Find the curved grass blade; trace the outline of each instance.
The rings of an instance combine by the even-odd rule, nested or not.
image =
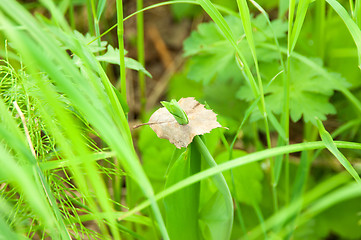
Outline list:
[[[217,174],[234,168],[240,166],[253,162],[261,161],[267,158],[273,157],[284,154],[317,149],[324,149],[325,147],[324,143],[320,141],[316,142],[308,142],[297,144],[288,145],[265,150],[243,156],[218,165],[209,169],[200,172],[185,179],[157,194],[156,193],[155,199],[158,200],[163,198],[177,191],[194,183],[212,176]],[[117,213],[118,219],[120,220],[141,210],[149,206],[151,202],[145,201],[138,206],[126,213]],[[340,148],[357,149],[361,150],[361,144],[359,143],[339,141],[335,141],[336,146]]]
[[[334,9],[344,22],[346,26],[349,30],[351,35],[352,36],[357,47],[359,60],[359,68],[361,68],[361,31],[357,25],[352,19],[345,9],[338,1],[334,0],[326,0],[330,6]]]
[[[361,181],[360,177],[349,161],[346,158],[338,149],[332,138],[332,137],[325,129],[321,121],[322,120],[317,119],[317,125],[321,138],[324,143],[326,147],[338,160],[350,174],[358,183],[361,183]]]

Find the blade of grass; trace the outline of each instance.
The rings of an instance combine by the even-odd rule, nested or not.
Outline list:
[[[298,221],[297,226],[301,226],[309,221],[320,213],[338,203],[354,198],[361,196],[360,184],[356,183],[352,183],[354,184],[349,184],[326,195],[322,197],[318,200],[308,209],[301,215]],[[284,228],[282,232],[279,235],[279,237],[284,238],[285,235],[288,234],[288,228]]]
[[[98,45],[100,48],[101,44],[100,33],[99,23],[101,14],[104,9],[104,6],[101,5],[105,4],[105,2],[104,0],[100,0],[98,3],[97,7],[95,7],[95,0],[90,0],[91,4],[91,8],[92,12],[95,34],[95,35],[98,40]]]
[[[360,177],[349,161],[346,158],[338,149],[331,136],[325,129],[321,121],[322,120],[317,119],[317,125],[320,135],[321,138],[327,148],[338,160],[350,174],[358,183],[361,183],[361,181]]]
[[[267,231],[276,228],[285,224],[300,208],[305,209],[314,202],[320,199],[330,200],[326,196],[329,192],[335,189],[340,189],[340,187],[349,181],[350,177],[342,173],[341,173],[319,184],[315,187],[305,194],[303,198],[291,203],[272,216],[268,218],[265,222],[265,226]],[[263,235],[263,229],[259,226],[254,229],[250,231],[254,234],[251,236],[255,239]],[[289,227],[284,227],[282,232],[279,235],[283,240],[290,229]],[[300,224],[296,225],[300,227]]]
[[[249,154],[245,156],[238,158],[232,160],[218,165],[209,169],[202,171],[183,180],[159,193],[155,197],[156,201],[157,200],[161,199],[170,194],[194,183],[224,171],[253,162],[260,161],[270,157],[274,157],[274,156],[303,151],[319,149],[324,149],[325,147],[324,142],[307,142],[305,143],[295,144],[268,149]],[[150,201],[145,201],[136,207],[125,213],[117,213],[118,219],[121,220],[129,215],[135,214],[137,212],[142,210],[150,205]],[[361,143],[346,142],[340,141],[335,141],[336,146],[340,148],[355,149],[361,149]]]
[[[318,55],[322,60],[324,59],[325,49],[325,36],[326,18],[325,20],[326,14],[326,1],[324,0],[318,0],[320,1],[316,1],[315,15],[315,44]]]
[[[355,13],[354,14],[355,20],[356,23],[359,28],[361,27],[361,5],[360,0],[356,0],[355,3],[355,12],[353,12],[353,10],[351,7],[351,13]]]
[[[19,6],[10,10],[9,6],[12,7],[13,1],[8,0],[5,5],[0,3],[0,7],[11,15],[15,16],[20,15],[20,19],[16,17],[16,21],[20,21],[22,25],[26,25],[31,28],[30,32],[39,44],[34,44],[30,46],[32,43],[30,39],[24,42],[28,45],[22,46],[25,53],[36,56],[32,61],[37,61],[39,67],[43,68],[57,83],[60,89],[64,90],[71,99],[73,99],[73,103],[87,116],[89,121],[99,130],[104,138],[117,153],[122,164],[141,185],[143,191],[146,196],[152,199],[153,193],[152,188],[137,159],[135,152],[132,148],[128,139],[123,138],[129,134],[121,133],[115,128],[116,124],[112,123],[109,116],[113,115],[105,112],[105,109],[109,109],[107,102],[100,103],[92,100],[96,95],[87,83],[83,84],[77,84],[73,85],[75,80],[81,82],[81,81],[88,82],[84,77],[79,74],[64,52],[54,45],[54,41],[48,41],[53,38],[44,34],[41,30],[37,29],[36,25],[27,13],[19,12]],[[41,60],[46,58],[44,58],[42,50],[38,50],[39,46],[45,45],[50,56],[58,56],[54,60],[60,63],[52,66],[51,61],[45,62]],[[164,235],[165,230],[159,210],[153,199],[152,207],[154,211],[160,227]],[[65,76],[58,67],[59,64],[64,66],[63,71],[67,71]],[[106,194],[99,199],[106,200]],[[94,181],[94,185],[98,185],[95,179],[91,179]],[[14,37],[15,41],[23,38]],[[80,91],[79,86],[86,89]],[[106,210],[109,206],[104,205]],[[117,231],[113,229],[114,235]],[[105,107],[100,107],[103,103]],[[85,96],[89,93],[89,97]],[[126,132],[129,131],[129,126]],[[103,186],[101,189],[105,189]]]
[[[158,7],[174,4],[182,3],[186,3],[196,5],[200,5],[199,3],[194,1],[195,0],[175,0],[173,1],[167,1],[151,5],[133,13],[129,15],[123,19],[123,22],[138,14]],[[214,4],[214,5],[218,10],[227,14],[230,15],[238,16],[239,15],[235,12],[231,10],[220,5]],[[111,27],[99,36],[100,37],[102,37],[108,33],[112,30],[117,27],[117,23]],[[87,44],[90,44],[98,39],[96,38]]]
[[[12,239],[21,240],[25,239],[29,240],[29,238],[20,235],[13,231],[13,229],[9,226],[7,221],[4,218],[6,217],[2,215],[0,215],[0,238],[5,239]],[[3,211],[6,203],[6,200],[2,199],[0,199],[0,206]],[[11,207],[7,206],[5,207],[9,207],[9,208]]]
[[[263,85],[260,73],[259,68],[257,57],[255,44],[253,36],[252,29],[250,13],[246,0],[237,0],[238,9],[239,9],[240,16],[242,20],[243,29],[244,29],[248,44],[251,50],[252,55],[256,70],[257,79],[258,83],[258,88],[260,99],[260,105],[259,107],[260,111],[263,115],[265,130],[266,134],[267,146],[268,148],[272,148],[268,119],[265,102],[264,95]],[[274,210],[277,211],[278,207],[278,201],[277,192],[274,188],[277,186],[274,183],[275,179],[274,170],[274,160],[270,159],[271,178],[271,182],[273,201]],[[259,96],[254,96],[257,97]]]
[[[310,2],[310,0],[300,0],[298,3],[296,15],[294,23],[291,22],[291,24],[293,24],[292,28],[291,35],[289,38],[288,49],[289,55],[291,55],[297,42],[300,32],[302,28],[303,24],[308,8],[308,6]]]
[[[45,227],[49,230],[52,237],[56,238],[60,237],[66,239],[70,239],[68,233],[64,227],[57,221],[62,219],[56,219],[50,205],[46,200],[47,198],[44,193],[41,189],[42,187],[34,179],[36,173],[33,168],[24,168],[19,165],[14,158],[14,157],[9,154],[7,150],[4,149],[2,145],[0,145],[0,159],[2,167],[0,170],[2,176],[10,182],[18,189],[22,192],[26,198],[26,200],[33,210],[45,224]],[[24,155],[20,158],[25,162],[31,162],[32,156],[30,152],[26,148],[26,146],[19,146],[16,148],[22,148]],[[3,140],[6,137],[11,137],[6,140],[12,141],[18,144],[18,141],[2,127],[0,125],[0,135]]]
[[[117,31],[118,41],[120,60],[120,85],[121,87],[120,91],[124,101],[127,102],[126,85],[126,70],[125,66],[124,45],[124,36],[123,15],[123,5],[122,0],[116,0],[117,16]]]
[[[144,39],[144,13],[140,11],[137,15],[137,46],[138,58],[138,62],[142,64],[142,66],[145,66]],[[145,76],[143,72],[139,71],[138,74],[138,79],[140,91],[141,112],[141,116],[144,112],[146,103],[146,93]],[[137,0],[137,11],[139,11],[143,9],[143,0]]]
[[[52,18],[56,25],[57,25],[67,32],[70,32],[71,30],[65,19],[63,14],[57,7],[53,1],[49,0],[40,0],[40,1],[51,13]]]
[[[327,2],[335,11],[341,18],[344,22],[354,40],[355,43],[357,47],[359,60],[359,68],[361,68],[361,31],[357,24],[355,23],[345,9],[338,1],[334,0],[326,0]]]
[[[216,24],[224,35],[227,40],[228,40],[235,50],[237,54],[237,58],[239,58],[240,65],[243,73],[243,70],[245,75],[248,80],[252,90],[255,97],[256,99],[259,95],[259,90],[256,83],[248,64],[245,60],[244,56],[242,52],[238,46],[234,36],[230,28],[223,17],[214,5],[208,0],[197,0],[198,2],[201,6],[203,8]],[[263,111],[260,108],[261,112]]]

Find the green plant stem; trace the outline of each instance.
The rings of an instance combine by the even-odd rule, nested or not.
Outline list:
[[[295,0],[289,0],[289,12],[288,31],[287,52],[287,56],[285,73],[283,85],[284,89],[284,98],[283,103],[284,101],[282,116],[282,122],[284,129],[286,141],[284,142],[285,146],[289,144],[289,102],[290,80],[290,69],[291,61],[292,43],[291,41],[292,37],[293,27],[293,22],[295,6]],[[289,155],[285,154],[284,158],[285,166],[285,200],[286,206],[289,202]]]
[[[302,201],[302,195],[304,192],[312,161],[315,158],[312,156],[314,151],[310,150],[311,151],[302,151],[299,166],[298,166],[293,186],[291,195],[291,199],[290,204],[292,204],[298,201]],[[304,128],[304,137],[305,141],[314,141],[317,137],[317,132],[314,127],[312,123],[305,123]],[[290,221],[289,228],[289,232],[286,239],[291,239],[292,236],[295,229],[297,216],[301,213],[302,206],[300,205],[298,210],[295,212]]]
[[[285,145],[289,145],[289,128],[290,114],[289,103],[290,99],[289,95],[290,87],[290,70],[291,60],[290,56],[287,56],[287,62],[286,64],[287,68],[286,72],[284,76],[284,95],[283,116],[282,121],[284,129],[286,141],[281,140],[284,144]],[[285,154],[284,159],[285,165],[284,163],[285,169],[285,203],[288,204],[289,200],[289,154]]]
[[[272,148],[269,125],[268,120],[264,95],[263,85],[260,73],[257,57],[255,44],[253,36],[250,16],[250,12],[246,0],[237,0],[237,4],[240,12],[240,15],[247,40],[249,47],[250,47],[255,66],[258,86],[258,90],[256,96],[255,94],[255,99],[260,98],[259,110],[263,115],[264,124],[265,128],[267,145],[268,148]],[[275,182],[274,160],[270,158],[271,177],[271,181],[270,183],[273,188],[275,188],[274,182]],[[278,208],[277,191],[274,189],[272,191],[273,200],[274,204],[274,209],[276,212]]]
[[[225,179],[221,172],[213,176],[213,179],[215,184],[220,192],[224,198],[226,207],[225,211],[227,216],[229,216],[229,225],[228,223],[229,228],[229,232],[230,234],[232,228],[233,222],[233,217],[234,211],[233,206],[233,202],[231,194]],[[214,167],[218,165],[216,163],[206,146],[202,140],[200,136],[195,136],[194,141],[199,151],[207,163],[210,167]]]
[[[120,91],[124,101],[126,102],[127,98],[126,91],[126,71],[125,66],[124,45],[124,35],[123,14],[123,7],[122,0],[116,0],[117,16],[117,32],[119,49],[120,65],[120,79],[121,85],[120,83],[121,88]]]
[[[287,6],[288,0],[279,0],[278,14],[278,18],[281,19],[284,17],[285,13],[287,10]]]
[[[195,5],[199,5],[200,4],[192,0],[178,0],[176,1],[168,1],[155,4],[152,5],[144,8],[129,15],[123,19],[123,22],[140,13],[152,9],[163,6],[181,3],[186,3]],[[215,4],[214,5],[218,10],[227,14],[230,15],[238,16],[238,13],[235,12],[229,9],[219,5]],[[101,38],[112,30],[117,27],[118,24],[116,23],[107,30],[103,32],[100,36]],[[91,42],[87,43],[90,44],[98,39],[94,38]]]
[[[264,239],[266,240],[268,239],[267,234],[267,232],[265,224],[264,218],[262,214],[262,212],[258,204],[256,204],[256,203],[252,205],[253,208],[255,212],[260,223],[260,225],[262,229],[264,235]]]
[[[74,4],[71,0],[70,2],[69,11],[69,15],[70,25],[72,30],[75,30],[76,26],[75,25],[74,8]]]
[[[88,0],[86,3],[87,3],[87,12],[88,26],[88,30],[92,36],[93,34],[94,36],[94,28],[92,16],[92,10],[91,1]]]
[[[99,37],[100,35],[99,20],[96,13],[96,9],[94,0],[91,0],[91,7],[92,11],[93,19],[95,34],[96,38],[97,38],[97,42],[99,47],[101,46],[101,38]]]
[[[141,66],[145,66],[145,59],[144,38],[144,14],[143,12],[139,12],[137,16],[137,41],[138,61],[143,65]],[[144,112],[146,103],[146,89],[145,76],[143,72],[139,70],[138,74],[138,78],[140,91],[141,112],[141,116]],[[143,0],[137,0],[137,11],[141,11],[143,8]]]
[[[356,0],[355,3],[355,7],[354,11],[355,10],[354,14],[356,23],[359,28],[361,27],[361,4],[360,0]]]
[[[355,20],[355,18],[354,5],[353,0],[349,0],[349,4],[352,18]]]
[[[194,226],[194,232],[198,232],[199,230],[199,226],[198,221],[199,223],[199,217],[198,213],[199,209],[200,191],[200,182],[199,182],[189,186],[191,187],[195,203],[191,205],[193,209],[191,211],[195,213],[196,215],[192,225],[193,228]],[[201,155],[195,143],[192,143],[191,146],[190,167],[190,175],[196,174],[196,173],[200,172],[201,168]],[[197,236],[196,239],[198,239]]]
[[[322,60],[324,59],[324,55],[325,45],[324,47],[325,41],[325,25],[326,5],[326,1],[324,0],[318,0],[317,2],[316,0],[315,17],[315,32],[314,30],[315,36],[315,47],[317,52],[318,58],[319,56]]]

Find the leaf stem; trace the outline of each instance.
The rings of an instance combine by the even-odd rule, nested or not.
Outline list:
[[[138,58],[138,62],[142,64],[143,67],[145,67],[145,55],[144,50],[145,52],[144,45],[144,14],[143,12],[139,12],[137,16],[137,44]],[[146,89],[145,76],[143,72],[139,70],[138,74],[138,78],[140,91],[141,112],[141,116],[144,112],[146,103]],[[141,11],[143,8],[143,0],[137,0],[137,11]]]
[[[127,100],[126,89],[126,71],[125,66],[124,45],[124,35],[123,14],[123,7],[122,0],[116,0],[117,14],[117,23],[118,23],[117,27],[118,43],[119,47],[120,67],[120,79],[121,85],[120,83],[121,88],[120,91],[122,96],[125,101]]]
[[[234,213],[233,202],[231,194],[225,179],[222,173],[217,173],[212,177],[216,186],[224,198],[226,206],[226,216],[230,216],[228,227],[229,225],[229,234],[231,234],[231,231],[233,223],[233,217]],[[195,136],[194,141],[196,144],[199,151],[204,158],[207,163],[210,167],[213,167],[217,166],[216,162],[215,161],[204,143],[200,136]],[[227,239],[229,238],[224,238]]]

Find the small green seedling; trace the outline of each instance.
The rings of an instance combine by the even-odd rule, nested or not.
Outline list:
[[[169,102],[163,101],[161,103],[174,117],[179,124],[184,125],[188,124],[189,122],[188,118],[184,110],[183,110],[175,99],[173,99]]]

